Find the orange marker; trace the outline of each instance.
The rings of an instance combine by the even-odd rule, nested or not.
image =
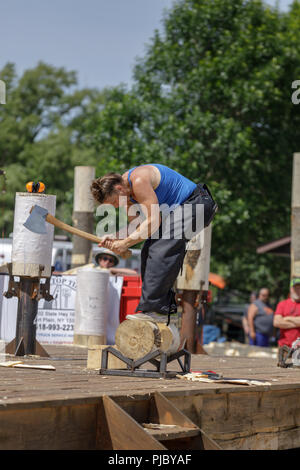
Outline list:
[[[26,188],[28,192],[33,193],[43,193],[45,190],[45,184],[41,182],[33,183],[35,182],[29,182],[26,184]]]

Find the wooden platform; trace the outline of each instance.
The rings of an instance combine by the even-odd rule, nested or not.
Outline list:
[[[255,358],[196,355],[192,357],[192,370],[211,370],[229,377],[268,381],[271,385],[240,385],[193,382],[177,379],[162,379],[110,376],[100,376],[97,371],[87,369],[87,349],[83,347],[67,346],[45,346],[51,358],[34,357],[18,358],[26,364],[49,364],[55,367],[55,371],[10,368],[0,367],[0,449],[97,449],[97,435],[102,425],[99,413],[103,396],[107,396],[139,422],[142,417],[145,404],[155,392],[159,392],[224,449],[291,449],[300,447],[300,369],[278,369],[276,360]],[[168,368],[180,370],[175,363]],[[5,360],[16,359],[13,355]]]

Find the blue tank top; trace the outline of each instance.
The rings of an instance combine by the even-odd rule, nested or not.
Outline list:
[[[154,190],[156,194],[159,204],[167,204],[171,206],[182,204],[193,192],[197,185],[193,182],[182,175],[171,169],[163,165],[159,164],[148,164],[156,167],[160,171],[161,179],[158,187]],[[132,185],[130,178],[131,173],[136,167],[129,169],[128,176],[128,180],[131,187]],[[137,203],[134,199],[130,198],[132,202]]]

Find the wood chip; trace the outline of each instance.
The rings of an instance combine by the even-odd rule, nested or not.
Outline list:
[[[6,362],[1,362],[0,365],[2,367],[13,367],[18,364],[22,364],[22,361],[4,361]]]
[[[166,429],[170,429],[175,428],[178,426],[176,425],[170,425],[154,423],[142,423],[142,425],[144,428],[153,429],[161,430]]]
[[[23,361],[7,361],[0,363],[1,368],[2,367],[21,368],[33,369],[46,370],[56,370],[56,368],[54,366],[50,365],[37,365],[25,364],[21,362]]]
[[[176,376],[187,380],[194,381],[196,381],[210,383],[227,383],[241,385],[271,385],[271,383],[266,381],[261,381],[249,379],[235,378],[225,378],[227,377],[214,378],[205,376],[205,374],[191,373],[189,373],[182,376]]]

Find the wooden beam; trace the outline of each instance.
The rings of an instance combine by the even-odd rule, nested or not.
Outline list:
[[[291,221],[291,278],[296,277],[300,277],[300,153],[294,153],[293,162],[292,196]]]
[[[156,391],[152,398],[152,404],[149,418],[150,422],[156,422],[169,425],[176,425],[183,430],[185,429],[191,431],[198,431],[198,434],[194,434],[190,440],[190,442],[186,449],[208,450],[221,450],[221,447],[212,439],[190,419],[184,414],[162,394]],[[176,449],[177,444],[174,441]]]
[[[104,396],[102,400],[102,406],[99,404],[98,422],[97,431],[96,448],[103,450],[166,450],[166,448],[153,437],[146,432],[143,427],[139,424],[116,403],[108,396]]]
[[[73,219],[73,226],[88,233],[93,233],[94,229],[94,202],[90,190],[90,186],[95,176],[95,168],[88,166],[76,166],[74,173],[74,196]],[[72,263],[72,268],[78,267],[87,264],[91,262],[92,250],[92,242],[86,239],[74,235],[73,238]]]
[[[0,450],[60,450],[94,450],[95,444],[97,406],[79,404],[81,405],[63,406],[40,406],[36,407],[2,411],[0,413]]]

